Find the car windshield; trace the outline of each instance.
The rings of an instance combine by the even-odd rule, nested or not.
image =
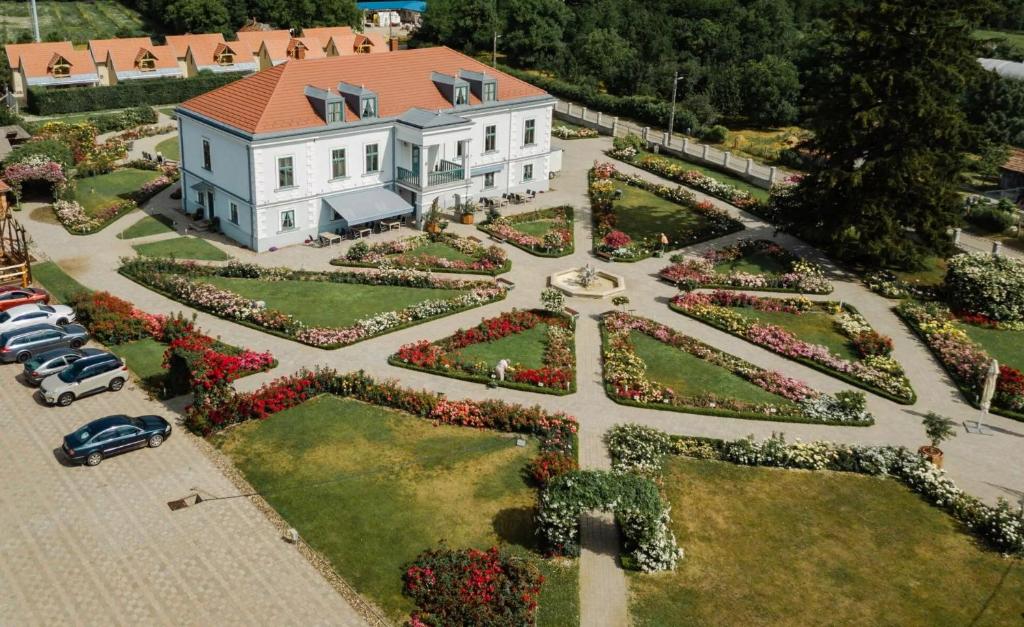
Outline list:
[[[145,429],[143,421],[136,417],[132,417],[134,418],[129,418],[129,422],[134,426],[140,429]]]
[[[38,357],[32,359],[26,363],[27,370],[34,370],[40,367],[46,360]]]
[[[74,382],[77,377],[81,372],[81,368],[77,368],[75,364],[74,364],[58,373],[58,378],[65,383],[69,383]]]
[[[48,305],[39,305],[39,309],[46,312],[50,313],[54,313],[55,311],[56,310],[52,307]]]
[[[93,435],[90,431],[88,426],[85,426],[76,431],[71,435],[70,439],[74,442],[79,443],[83,443],[88,441]]]

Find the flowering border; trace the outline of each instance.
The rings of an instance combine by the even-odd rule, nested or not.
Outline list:
[[[618,172],[613,163],[596,163],[588,173],[588,193],[591,201],[593,250],[597,255],[612,261],[635,262],[651,256],[663,248],[660,242],[632,241],[628,235],[616,230],[616,217],[614,212],[615,194],[613,179],[642,189],[700,215],[709,222],[701,228],[678,234],[666,234],[670,241],[663,247],[664,251],[673,250],[744,230],[745,226],[726,212],[707,201],[698,202],[692,193],[680,186],[672,188],[639,177]],[[605,239],[620,233],[626,237],[622,242],[612,245]]]
[[[964,331],[956,326],[954,316],[947,307],[936,303],[920,303],[912,301],[905,301],[893,310],[925,344],[950,376],[966,401],[980,410],[980,397],[986,371],[992,358],[983,347],[971,340]],[[990,408],[990,412],[1024,422],[1024,409],[1018,410],[1007,406],[1008,403],[1018,403],[1024,408],[1024,374],[1005,363],[1000,369],[996,392]]]
[[[225,319],[231,320],[271,334],[319,348],[335,349],[411,326],[450,315],[505,298],[507,289],[491,281],[439,278],[428,273],[408,270],[378,270],[362,272],[319,272],[232,262],[222,266],[212,266],[172,259],[134,257],[121,259],[120,273],[138,283],[170,298]],[[445,300],[428,300],[400,310],[381,312],[347,327],[309,327],[290,314],[267,308],[257,301],[197,280],[211,276],[257,279],[271,281],[293,280],[310,282],[438,288],[468,290],[464,294]]]
[[[440,234],[424,234],[392,241],[373,243],[358,260],[350,258],[358,242],[342,256],[331,260],[331,264],[336,266],[382,268],[391,267],[448,273],[481,274],[494,276],[508,272],[511,268],[511,263],[503,249],[497,246],[485,247],[477,241],[448,233]],[[435,242],[443,243],[474,258],[473,262],[455,261],[439,257],[411,256],[406,258],[405,253],[413,253],[419,248]]]
[[[994,549],[1008,555],[1024,556],[1024,521],[1011,504],[1001,497],[993,507],[962,491],[945,473],[923,457],[903,447],[883,446],[843,445],[825,441],[787,443],[781,433],[759,442],[750,437],[730,441],[702,437],[672,436],[653,428],[631,424],[614,426],[605,437],[615,471],[659,475],[665,456],[672,455],[713,460],[741,465],[774,467],[815,471],[825,470],[892,477],[962,523]]]
[[[177,166],[170,164],[159,165],[143,161],[135,161],[123,165],[118,169],[130,168],[152,170],[162,172],[159,176],[143,184],[139,189],[129,193],[91,216],[87,214],[77,201],[60,199],[55,202],[53,206],[56,217],[68,232],[74,235],[90,235],[102,230],[125,215],[133,211],[178,180],[180,176]]]
[[[566,140],[583,139],[595,138],[599,136],[598,130],[585,127],[572,128],[564,124],[560,124],[553,127],[551,132],[553,136]]]
[[[387,359],[389,363],[396,366],[449,377],[527,391],[559,395],[570,394],[576,392],[576,367],[573,317],[562,314],[553,314],[543,309],[507,312],[482,321],[478,326],[468,330],[459,330],[455,334],[434,342],[424,340],[403,346]],[[549,326],[544,350],[543,367],[538,369],[510,368],[511,377],[500,381],[491,374],[490,368],[482,370],[474,364],[463,363],[452,358],[450,353],[475,344],[494,341],[526,331],[543,322]]]
[[[659,273],[659,278],[682,289],[708,288],[719,289],[746,289],[762,291],[825,294],[833,292],[833,286],[824,276],[824,272],[820,266],[794,255],[781,246],[769,240],[759,240],[741,239],[734,244],[705,252],[698,258],[688,258],[683,255],[672,255],[673,264],[662,269]],[[767,254],[790,268],[784,273],[767,272],[754,274],[743,272],[717,273],[714,268],[718,263],[739,259],[751,253]]]
[[[619,312],[608,312],[603,315],[601,321],[603,372],[606,394],[617,403],[654,409],[760,420],[852,426],[869,426],[875,423],[873,416],[866,411],[862,393],[841,392],[834,396],[819,393],[803,382],[786,376],[779,372],[762,369],[737,357],[719,350],[652,320]],[[712,393],[688,397],[677,397],[672,389],[650,381],[646,375],[646,366],[633,350],[628,333],[635,330],[724,369],[736,376],[782,398],[792,401],[791,405],[768,403],[752,403],[717,396]]]
[[[574,253],[574,209],[568,205],[541,209],[530,212],[500,217],[496,220],[478,224],[477,229],[495,238],[499,238],[512,245],[536,256],[554,258],[568,255]],[[561,244],[553,250],[545,246],[544,239],[522,233],[514,226],[519,223],[535,221],[542,219],[553,219],[565,222],[564,226],[554,231],[560,236]]]
[[[909,405],[916,402],[916,395],[900,364],[891,355],[891,338],[877,334],[852,305],[843,303],[840,311],[840,303],[832,301],[811,301],[801,298],[772,298],[719,290],[712,293],[689,292],[677,295],[669,302],[669,307],[673,310],[799,363],[898,403]],[[755,322],[728,310],[737,307],[750,307],[761,310],[787,312],[795,315],[814,308],[831,309],[837,313],[836,326],[856,346],[860,343],[874,351],[857,361],[849,361],[832,353],[827,347],[803,341],[787,330],[777,325]]]

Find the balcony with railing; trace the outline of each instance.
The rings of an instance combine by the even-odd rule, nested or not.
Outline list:
[[[461,164],[443,159],[438,162],[438,168],[434,171],[428,172],[426,178],[426,188],[431,188],[458,183],[464,179],[465,171]],[[421,182],[420,175],[407,168],[397,166],[397,181],[401,184],[412,187],[421,188]]]
[[[399,183],[415,186],[419,187],[419,174],[409,169],[399,166],[397,168],[397,179]]]

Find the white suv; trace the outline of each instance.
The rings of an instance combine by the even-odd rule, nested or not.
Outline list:
[[[112,353],[104,353],[100,355],[84,357],[78,360],[60,372],[44,379],[40,386],[40,393],[47,404],[65,407],[81,397],[105,391],[120,391],[128,378],[128,369],[124,361]]]

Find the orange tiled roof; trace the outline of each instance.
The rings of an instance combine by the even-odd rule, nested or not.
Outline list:
[[[282,29],[283,30],[257,31],[240,31],[236,33],[237,40],[246,42],[254,52],[258,52],[262,44],[272,42],[284,42],[284,46],[292,38],[290,31]]]
[[[175,51],[171,46],[154,46],[148,37],[133,38],[96,40],[90,40],[89,47],[97,63],[104,63],[109,55],[113,63],[115,71],[131,71],[137,69],[137,61],[147,52],[151,53],[155,59],[155,68],[172,69],[177,67]]]
[[[303,30],[303,36],[317,38],[326,47],[332,39],[340,55],[355,54],[355,47],[364,43],[369,43],[371,52],[388,52],[388,46],[383,37],[375,33],[358,33],[353,31],[351,27],[345,26],[333,27],[307,28]]]
[[[201,40],[188,43],[196,66],[200,67],[217,64],[217,57],[223,52],[234,53],[234,63],[253,63],[253,51],[247,42],[241,41],[226,42],[222,40],[218,42],[210,40]]]
[[[384,117],[397,116],[414,107],[433,111],[452,109],[452,105],[438,89],[431,76],[434,71],[455,76],[461,69],[482,72],[497,79],[499,101],[546,94],[543,90],[494,69],[447,47],[399,50],[386,55],[356,55],[292,61],[244,78],[186,101],[181,107],[249,133],[275,132],[322,126],[324,121],[315,112],[304,93],[304,87],[311,86],[335,92],[340,82],[363,86],[378,95],[379,116]],[[359,119],[349,107],[346,119]],[[470,95],[470,104],[480,103],[475,95]]]
[[[1015,148],[1011,148],[1009,156],[1006,162],[1000,167],[1005,170],[1012,172],[1024,174],[1024,149]]]
[[[95,64],[89,50],[76,50],[69,41],[63,42],[47,42],[23,44],[7,44],[5,48],[9,61],[10,67],[15,70],[23,67],[26,78],[49,76],[49,69],[56,56],[63,58],[71,65],[71,74],[96,73]]]
[[[211,51],[216,45],[225,41],[223,37],[220,33],[207,33],[203,34],[169,35],[166,38],[166,42],[175,52],[177,58],[184,58],[190,45],[204,48],[209,47]]]

